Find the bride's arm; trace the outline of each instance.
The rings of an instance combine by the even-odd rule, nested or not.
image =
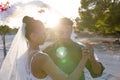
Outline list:
[[[66,74],[56,66],[50,57],[46,54],[39,54],[36,56],[35,57],[32,62],[31,66],[32,72],[34,76],[39,78],[40,72],[39,74],[39,70],[41,67],[43,71],[44,70],[48,75],[52,77],[53,80],[78,80],[79,79],[81,74],[83,70],[88,57],[87,56],[83,56],[80,62],[74,71],[69,75]],[[35,67],[37,68],[34,68]]]
[[[86,49],[83,49],[82,52],[82,58],[79,63],[75,70],[72,72],[68,78],[70,78],[67,80],[79,80],[82,73],[84,69],[90,54],[89,53]]]
[[[39,71],[42,70],[48,75],[51,77],[52,77],[53,80],[66,80],[67,77],[65,73],[58,68],[47,54],[43,53],[39,53],[41,54],[37,54],[36,57],[35,55],[31,63],[31,70],[33,75],[38,78],[41,78],[40,73]]]

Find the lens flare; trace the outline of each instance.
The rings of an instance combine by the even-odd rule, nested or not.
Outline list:
[[[63,47],[59,47],[58,49],[57,47],[56,54],[58,58],[60,58],[62,63],[64,63],[68,60],[66,58],[67,52],[67,48]]]
[[[62,58],[61,61],[62,63],[66,63],[67,61],[67,59],[66,58]]]

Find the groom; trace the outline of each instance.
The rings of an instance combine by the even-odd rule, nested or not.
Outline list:
[[[72,73],[80,61],[82,57],[82,48],[83,46],[78,44],[74,42],[70,39],[72,31],[72,27],[73,23],[70,19],[66,18],[62,18],[60,21],[60,22],[56,31],[57,39],[57,41],[53,44],[48,47],[44,50],[45,53],[49,53],[48,54],[52,59],[58,67],[66,73],[68,74]],[[103,65],[99,62],[96,61],[94,55],[93,51],[91,54],[91,55],[88,60],[86,64],[86,68],[88,69],[90,73],[93,78],[100,76],[101,76],[104,69]],[[84,71],[82,75],[80,75],[80,79],[78,80],[85,80],[85,78]]]

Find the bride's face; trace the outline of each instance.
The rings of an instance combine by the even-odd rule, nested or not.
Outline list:
[[[41,45],[43,44],[46,38],[45,30],[44,25],[39,26],[39,24],[37,27],[37,24],[34,28],[33,32],[31,34],[31,40],[35,43]]]

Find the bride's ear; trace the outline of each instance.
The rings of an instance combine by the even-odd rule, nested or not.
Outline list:
[[[30,33],[29,37],[31,38],[29,39],[34,39],[35,35],[34,33]]]

